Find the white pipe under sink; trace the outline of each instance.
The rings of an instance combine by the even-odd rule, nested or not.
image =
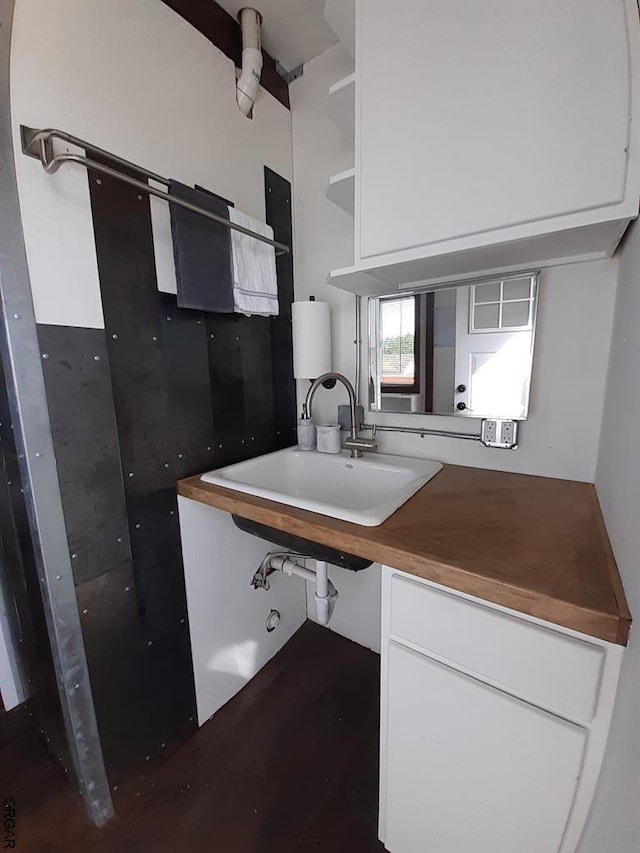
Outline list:
[[[331,619],[338,593],[328,576],[327,562],[316,560],[316,571],[311,570],[291,557],[280,555],[275,555],[270,558],[268,565],[272,570],[281,571],[289,576],[294,575],[302,578],[315,584],[316,588],[315,597],[318,622],[322,625],[327,625]]]

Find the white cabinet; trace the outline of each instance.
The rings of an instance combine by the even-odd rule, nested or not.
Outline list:
[[[636,0],[536,0],[492,0],[480,4],[472,0],[399,0],[359,0],[356,11],[356,226],[354,270],[338,271],[331,280],[348,288],[366,271],[389,285],[608,256],[613,252],[629,220],[638,214],[640,152],[631,130],[637,92],[639,29]]]
[[[585,747],[586,731],[412,650],[392,643],[388,651],[388,699],[386,847],[394,853],[515,853],[547,853],[558,851],[570,809]]]
[[[391,853],[514,853],[574,853],[589,810],[604,751],[618,679],[622,648],[510,611],[383,566],[382,577],[382,644],[380,838]]]

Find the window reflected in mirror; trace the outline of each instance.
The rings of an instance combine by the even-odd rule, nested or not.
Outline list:
[[[369,401],[371,410],[423,414],[438,414],[521,419],[527,417],[538,287],[538,275],[521,275],[489,281],[471,282],[369,299]]]

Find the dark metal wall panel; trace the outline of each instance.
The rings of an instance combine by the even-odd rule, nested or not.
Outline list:
[[[100,183],[90,174],[92,209],[118,439],[123,465],[123,478],[132,560],[128,571],[114,572],[77,590],[86,611],[84,627],[92,675],[96,677],[100,728],[105,737],[105,756],[111,777],[119,785],[157,761],[195,729],[195,698],[176,496],[176,479],[213,466],[213,430],[205,318],[200,312],[178,309],[175,298],[157,291],[149,201],[130,188],[103,176]],[[127,697],[117,708],[110,696]],[[117,641],[107,639],[114,628],[118,633]]]
[[[149,767],[160,763],[195,730],[195,702],[189,701],[193,688],[190,654],[184,657],[189,642],[186,618],[165,629],[148,609],[140,611],[129,569],[109,573],[84,583],[77,589],[79,605],[83,613],[83,628],[103,749],[117,805],[120,794],[137,784]]]
[[[130,564],[131,558],[119,447],[107,348],[104,330],[44,325],[38,325],[38,335],[41,346],[46,390],[72,565],[76,585],[109,571],[116,571]]]
[[[115,180],[90,173],[89,180],[99,274],[125,486],[127,495],[146,494],[175,485],[177,477],[176,461],[169,428],[170,414],[163,364],[161,327],[152,238],[149,197]]]
[[[273,385],[272,346],[272,319],[256,317],[250,319],[251,327],[241,339],[241,345],[244,373],[246,458],[274,450],[274,419],[275,415]]]
[[[292,303],[294,299],[292,217],[291,208],[291,184],[272,170],[265,166],[264,171],[266,206],[266,221],[273,227],[275,240],[291,247],[292,252],[276,257],[280,308],[279,316],[271,320],[273,405],[274,411],[275,449],[291,446],[297,442],[296,386],[293,374],[292,322]]]
[[[158,292],[157,297],[161,320],[162,348],[162,361],[169,403],[170,431],[173,449],[173,462],[177,480],[214,467],[215,459],[213,444],[214,435],[208,355],[207,328],[205,316],[202,312],[178,308],[174,296]]]
[[[207,314],[207,328],[210,380],[210,398],[213,412],[214,430],[215,468],[240,460],[243,456],[244,447],[241,443],[245,438],[245,405],[244,366],[242,356],[242,342],[248,331],[249,319],[235,315]]]

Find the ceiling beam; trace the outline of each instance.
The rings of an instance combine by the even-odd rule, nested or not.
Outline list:
[[[207,38],[240,68],[242,63],[242,47],[241,28],[237,21],[213,0],[162,0],[171,8],[198,30],[203,35]],[[263,49],[263,67],[261,79],[261,85],[286,107],[290,108],[288,84],[277,72],[275,60]]]

